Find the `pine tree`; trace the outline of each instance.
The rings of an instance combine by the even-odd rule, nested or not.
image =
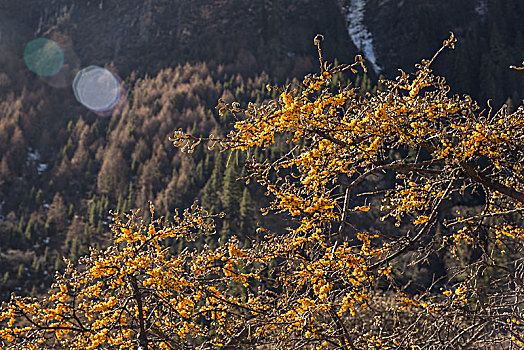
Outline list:
[[[206,184],[203,191],[202,200],[203,206],[207,208],[212,212],[217,212],[222,210],[222,202],[221,204],[219,193],[222,188],[223,176],[224,176],[223,172],[222,155],[221,153],[217,153],[215,157],[214,167],[210,178]]]
[[[224,218],[223,225],[221,232],[223,239],[233,234],[236,234],[239,228],[239,205],[242,191],[241,182],[235,180],[238,178],[238,171],[233,161],[230,161],[227,167],[224,175],[222,197],[223,209],[227,216]]]
[[[245,187],[242,194],[242,198],[240,202],[239,216],[240,230],[241,234],[249,234],[253,232],[255,227],[256,220],[256,216],[257,212],[255,208],[255,204],[250,194],[249,189]]]
[[[224,211],[229,215],[230,219],[237,220],[239,212],[239,204],[242,194],[242,183],[237,180],[239,173],[233,161],[231,161],[228,165],[224,175],[222,195],[223,200],[222,201]]]

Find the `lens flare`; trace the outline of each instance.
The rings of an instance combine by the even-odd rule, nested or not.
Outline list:
[[[64,54],[62,49],[55,41],[44,38],[39,38],[28,42],[24,51],[24,60],[29,70],[30,70],[40,76],[45,77],[50,77],[59,73],[63,66],[64,62]]]
[[[104,68],[96,66],[90,66],[78,72],[73,82],[73,88],[76,99],[87,108],[96,113],[103,116],[111,115],[115,110],[122,105],[125,99],[125,95],[122,81],[115,74]]]

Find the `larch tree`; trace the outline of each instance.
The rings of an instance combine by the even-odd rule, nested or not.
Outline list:
[[[361,95],[356,87],[331,84],[335,75],[364,67],[361,56],[352,64],[330,65],[322,58],[320,35],[314,39],[319,51],[320,72],[306,76],[302,87],[278,89],[278,100],[246,106],[218,101],[220,113],[228,111],[238,116],[233,129],[225,138],[198,138],[177,130],[171,141],[189,154],[202,141],[229,151],[247,152],[248,180],[256,181],[266,188],[273,201],[262,213],[273,211],[293,219],[293,225],[281,233],[258,227],[254,241],[247,245],[234,236],[214,249],[197,244],[174,255],[167,244],[175,239],[199,240],[202,235],[213,234],[215,216],[194,205],[171,223],[156,218],[146,224],[134,212],[112,224],[113,241],[106,250],[92,250],[76,267],[69,263],[65,272],[58,275],[48,297],[38,299],[13,296],[0,310],[0,348],[5,349],[450,349],[510,348],[523,345],[524,329],[521,325],[524,275],[522,214],[524,201],[524,107],[510,114],[506,108],[481,110],[469,96],[452,96],[443,78],[433,75],[431,65],[441,51],[454,46],[455,39],[452,35],[432,59],[422,61],[413,75],[402,73],[396,80],[385,80],[377,93]],[[418,267],[439,253],[454,262],[444,276],[435,276],[428,287],[413,289],[404,283],[400,261]],[[255,148],[266,148],[275,143],[275,137],[287,141],[290,150],[275,161],[259,161],[250,155]],[[461,199],[474,203],[462,212],[450,209],[452,204]],[[369,218],[376,219],[372,227],[363,227]]]

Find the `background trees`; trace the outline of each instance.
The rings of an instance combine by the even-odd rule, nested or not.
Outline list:
[[[278,99],[261,104],[242,105],[219,100],[219,113],[231,113],[239,119],[226,137],[198,137],[178,130],[170,141],[190,152],[201,140],[230,153],[229,160],[238,152],[246,155],[246,179],[264,186],[272,202],[261,212],[278,214],[289,223],[287,230],[260,227],[241,242],[234,234],[246,229],[232,220],[223,225],[221,243],[209,248],[204,236],[216,232],[215,216],[195,205],[171,222],[154,218],[149,224],[134,213],[124,220],[116,218],[112,226],[112,243],[105,249],[92,249],[77,269],[68,261],[66,272],[58,275],[49,296],[40,300],[13,296],[10,302],[2,305],[0,335],[2,348],[166,348],[340,348],[344,349],[407,348],[473,348],[522,346],[521,308],[522,292],[522,215],[524,199],[523,167],[524,108],[509,113],[507,109],[481,111],[471,97],[451,95],[443,78],[433,75],[431,65],[442,50],[456,43],[452,35],[432,59],[422,61],[413,75],[402,73],[396,80],[385,80],[381,90],[363,95],[352,85],[333,85],[334,76],[363,67],[361,56],[353,64],[329,65],[322,56],[320,35],[314,39],[319,51],[320,73],[307,75],[301,87],[269,88],[278,92]],[[231,180],[240,173],[230,161],[219,165],[226,176],[209,184],[204,196],[243,217],[250,211],[230,198],[247,204],[251,195]],[[259,159],[259,154],[277,142],[286,142],[274,159]],[[187,247],[176,253],[173,240],[187,240]],[[217,192],[221,182],[231,197],[221,199]],[[441,270],[426,267],[446,261]]]
[[[54,265],[61,266],[61,256],[75,257],[90,246],[107,245],[108,208],[124,211],[141,207],[147,214],[148,200],[153,200],[158,215],[169,215],[174,207],[188,207],[196,198],[208,208],[202,190],[214,169],[215,153],[198,146],[192,155],[182,154],[171,147],[167,137],[178,127],[197,136],[210,134],[223,135],[236,120],[230,112],[220,117],[213,112],[218,98],[244,104],[278,98],[278,91],[265,91],[265,84],[287,85],[317,67],[316,50],[310,43],[313,34],[326,34],[325,53],[330,61],[348,62],[358,53],[349,36],[344,12],[340,8],[350,0],[304,0],[243,2],[236,0],[213,1],[207,0],[178,1],[177,5],[167,6],[166,2],[148,2],[129,0],[126,5],[113,6],[101,1],[65,6],[52,2],[29,2],[2,5],[0,12],[2,54],[0,68],[0,234],[1,276],[8,274],[7,284],[0,284],[0,300],[8,300],[11,291],[24,295],[45,292],[51,284]],[[468,93],[484,107],[489,97],[495,109],[507,102],[509,112],[516,110],[523,92],[522,73],[504,68],[521,61],[524,7],[520,0],[476,0],[427,2],[367,0],[363,24],[371,31],[382,75],[393,80],[399,67],[408,70],[422,57],[432,54],[451,29],[459,40],[455,53],[443,54],[433,67],[450,82],[452,93]],[[36,36],[46,36],[64,45],[66,56],[75,53],[69,69],[78,61],[106,66],[124,79],[128,94],[127,107],[119,114],[101,118],[79,105],[68,87],[56,88],[58,80],[40,79],[27,69],[21,57],[24,45]],[[46,225],[52,218],[49,210],[58,192],[66,209],[62,225]],[[377,76],[370,71],[351,78],[363,94],[376,88]],[[268,206],[264,191],[251,182],[249,190],[256,207]],[[256,221],[279,232],[291,224],[262,215]],[[279,144],[271,150],[253,152],[257,158],[268,157],[273,162],[286,147]],[[443,270],[438,266],[453,260],[437,258],[426,267],[427,271]],[[114,196],[107,184],[113,182],[125,189]],[[42,261],[43,270],[33,270],[33,253]],[[471,202],[458,200],[452,206],[464,211]],[[219,202],[224,198],[222,185],[215,190]],[[118,158],[124,174],[117,174],[114,161]],[[340,78],[345,85],[345,76],[333,76],[333,85]],[[228,223],[221,221],[216,223],[219,231]],[[368,213],[367,223],[372,227],[372,214]],[[239,171],[244,161],[235,162]],[[224,167],[230,155],[223,155]]]

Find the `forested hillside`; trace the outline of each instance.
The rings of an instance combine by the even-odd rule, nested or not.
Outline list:
[[[121,208],[143,195],[157,198],[143,214],[135,210],[113,216],[108,237],[78,259],[64,259],[65,268],[56,273],[47,294],[28,297],[15,293],[0,306],[0,347],[5,350],[100,349],[348,349],[514,349],[524,345],[523,311],[524,201],[524,107],[483,110],[470,96],[452,94],[444,78],[433,73],[433,63],[447,50],[455,48],[456,38],[452,32],[431,59],[423,59],[410,76],[401,71],[395,79],[383,79],[368,92],[367,69],[360,54],[347,64],[329,64],[322,53],[323,35],[316,35],[313,42],[318,52],[319,70],[284,87],[266,85],[273,96],[261,102],[240,103],[227,96],[217,99],[222,133],[214,123],[205,124],[205,114],[195,112],[203,120],[188,131],[178,127],[168,139],[181,153],[175,155],[167,191],[162,191],[162,174],[169,152],[160,141],[148,160],[147,147],[134,147],[134,136],[147,140],[153,126],[162,131],[163,122],[147,116],[139,126],[141,108],[155,87],[169,91],[172,85],[159,79],[135,92],[131,105],[118,112],[132,122],[115,118],[117,126],[109,125],[110,157],[103,157],[96,190],[102,194],[102,209],[117,198]],[[75,94],[83,105],[94,106],[119,89],[103,69],[92,68],[74,79]],[[166,217],[161,215],[181,198],[176,196],[181,188],[199,190],[203,207],[195,203]],[[104,96],[84,93],[82,79],[93,76]],[[229,154],[226,163],[220,153],[202,162],[205,147]],[[255,190],[243,184],[256,183],[270,201],[263,206]],[[177,108],[160,98],[155,115]],[[126,153],[138,160],[129,169]],[[124,197],[127,183],[135,183]],[[185,67],[193,78],[200,74]],[[54,44],[43,45],[49,53]],[[259,209],[263,219],[253,211]]]
[[[58,0],[45,2],[23,1],[4,1],[0,6],[0,230],[0,298],[6,300],[12,291],[23,294],[36,294],[48,287],[55,270],[63,268],[62,255],[75,260],[89,251],[88,246],[105,246],[109,237],[110,210],[127,211],[134,208],[148,209],[148,200],[154,203],[158,214],[170,216],[175,208],[189,206],[196,198],[208,209],[230,213],[222,220],[217,220],[218,231],[223,237],[232,233],[251,236],[258,223],[284,229],[293,223],[279,222],[260,215],[257,208],[266,206],[265,190],[255,183],[247,185],[233,180],[246,175],[243,164],[247,156],[211,151],[197,146],[191,155],[178,152],[167,138],[177,129],[199,136],[223,136],[236,119],[230,112],[221,117],[215,108],[217,101],[262,102],[279,94],[264,87],[269,83],[276,85],[297,84],[304,74],[318,70],[317,52],[311,41],[318,32],[324,34],[323,48],[326,61],[352,62],[360,44],[351,41],[345,9],[352,1],[206,1],[101,1],[81,2]],[[420,58],[432,56],[450,30],[455,32],[458,40],[455,51],[446,52],[435,62],[434,69],[451,81],[454,92],[471,94],[483,106],[490,97],[496,109],[506,102],[515,109],[524,94],[523,75],[507,67],[523,61],[524,7],[518,0],[434,2],[407,1],[367,1],[363,25],[371,32],[380,71],[360,72],[354,79],[362,94],[375,88],[379,76],[394,77],[399,67],[409,72]],[[118,74],[125,83],[127,99],[122,111],[103,118],[88,110],[76,101],[70,86],[76,70],[92,64],[103,66]],[[61,81],[40,77],[28,70],[22,57],[25,45],[39,36],[57,41],[66,53],[65,75]],[[288,144],[278,144],[272,150],[253,150],[256,158],[274,160],[288,150]],[[467,200],[455,203],[455,209],[476,203]],[[361,225],[370,225],[376,218],[369,216]],[[209,245],[217,238],[208,238]]]

